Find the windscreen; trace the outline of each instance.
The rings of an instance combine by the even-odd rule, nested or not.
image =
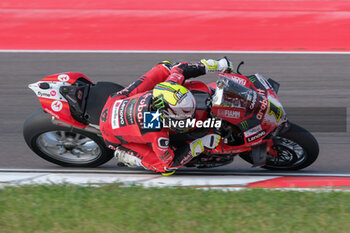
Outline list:
[[[213,98],[213,104],[221,106],[228,107],[243,109],[248,109],[246,108],[253,109],[257,101],[257,94],[255,91],[244,86],[227,77],[221,76],[217,82],[217,88],[215,94]]]

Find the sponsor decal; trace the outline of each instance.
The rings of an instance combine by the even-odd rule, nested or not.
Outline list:
[[[52,111],[50,109],[46,108],[44,108],[44,111],[50,114],[56,118],[56,119],[60,119],[60,117]]]
[[[262,98],[263,99],[259,101],[260,105],[260,108],[256,116],[257,119],[260,120],[263,118],[265,110],[267,109],[268,103],[268,102],[265,96],[265,91],[261,89],[258,89],[258,91]]]
[[[218,116],[220,117],[224,117],[234,119],[238,119],[242,116],[239,114],[242,114],[238,111],[229,110],[223,109],[219,109],[218,112]]]
[[[180,100],[187,94],[185,94],[181,93],[179,89],[178,91],[177,91],[173,94],[175,94],[175,99],[179,101]]]
[[[62,74],[57,77],[59,81],[66,82],[71,78],[66,74]]]
[[[244,132],[244,136],[247,137],[249,137],[253,135],[262,130],[262,129],[261,125],[259,125],[257,126],[252,128]]]
[[[143,128],[144,121],[143,119],[145,110],[147,110],[148,106],[149,105],[145,102],[152,96],[152,93],[148,93],[138,99],[140,100],[138,102],[136,105],[136,109],[135,111],[137,112],[136,117],[137,123],[140,128]]]
[[[250,106],[248,107],[252,110],[255,106],[257,101],[257,93],[256,92],[252,92],[253,94]]]
[[[263,137],[264,136],[266,135],[266,131],[264,130],[256,134],[247,138],[247,142],[251,142]]]
[[[56,96],[56,91],[54,90],[53,89],[50,93],[51,96]]]
[[[108,108],[104,110],[101,115],[101,120],[102,122],[106,122],[108,114]]]
[[[242,121],[240,124],[243,129],[248,129],[248,123],[245,119],[245,121]]]
[[[234,76],[232,79],[233,81],[237,83],[242,85],[246,85],[246,81],[247,82],[245,79],[238,77]]]
[[[130,125],[135,124],[134,115],[134,109],[137,99],[138,98],[135,98],[130,101],[131,102],[127,105],[126,112],[126,116],[127,124]]]
[[[265,110],[266,110],[268,105],[268,101],[265,99],[261,100],[259,102],[261,105],[259,110],[256,116],[257,119],[260,120],[263,118]]]
[[[161,114],[160,113],[158,109],[157,112],[144,112],[144,117],[143,128],[146,129],[159,129],[161,128],[160,119]]]
[[[260,95],[265,96],[265,90],[263,90],[259,88],[258,87],[257,91]]]
[[[125,110],[127,105],[129,101],[130,100],[127,100],[123,101],[120,107],[119,114],[118,112],[119,116],[119,119],[120,127],[122,127],[126,126],[126,120],[124,116]]]
[[[37,95],[41,97],[47,97],[48,98],[52,96],[48,93],[46,93],[39,91],[38,91]]]
[[[158,139],[158,146],[161,148],[168,148],[169,146],[169,140],[170,139],[161,137],[159,138]]]
[[[158,108],[156,109],[161,109],[165,108],[164,98],[162,94],[161,96],[156,97],[158,98],[153,102],[154,107]]]
[[[270,100],[269,101],[269,105],[268,114],[271,115],[273,114],[275,116],[276,120],[276,122],[280,122],[279,121],[282,115],[282,111],[283,112],[281,107],[276,105]]]
[[[56,112],[58,112],[62,110],[63,106],[62,102],[57,100],[58,101],[53,101],[51,105],[52,110]]]
[[[251,76],[247,78],[253,83],[258,79],[254,76]]]
[[[180,74],[176,73],[172,73],[168,79],[175,82],[181,81],[180,80],[184,77]]]
[[[112,129],[120,128],[119,127],[119,119],[118,114],[120,106],[122,102],[122,100],[120,100],[116,101],[113,105],[112,114]]]

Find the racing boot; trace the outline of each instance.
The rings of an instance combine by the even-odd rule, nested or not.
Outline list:
[[[172,69],[173,65],[170,61],[165,60],[157,64],[161,64],[162,65],[170,71]]]
[[[121,150],[117,149],[114,153],[115,158],[118,160],[118,165],[121,166],[119,165],[123,166],[122,164],[129,167],[143,167],[142,162],[141,164],[141,159],[140,159],[135,156],[131,155],[131,154]]]
[[[163,176],[170,176],[174,174],[175,174],[176,170],[172,170],[168,171],[161,173]]]
[[[212,59],[203,59],[202,58],[201,63],[203,63],[205,67],[206,73],[215,72],[227,73],[231,73],[233,70],[233,66],[231,60],[230,62],[226,56],[221,59],[217,61]]]

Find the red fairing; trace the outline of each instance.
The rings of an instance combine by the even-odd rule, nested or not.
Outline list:
[[[41,81],[46,82],[63,82],[71,84],[73,84],[80,78],[82,78],[93,84],[93,83],[88,77],[81,73],[77,72],[65,72],[67,73],[62,73],[50,75],[41,80]]]
[[[216,83],[210,83],[207,85],[215,90],[216,88]]]
[[[59,87],[63,86],[68,84],[68,86],[73,84],[79,79],[84,79],[92,84],[93,83],[88,77],[81,73],[75,72],[69,72],[65,73],[62,73],[50,75],[41,80],[38,84],[40,88],[40,83],[45,82],[50,84],[50,88],[45,95],[38,95],[38,92],[36,92],[40,102],[44,111],[55,117],[57,119],[72,126],[85,129],[86,125],[85,125],[75,120],[71,115],[70,108],[68,103],[64,97],[59,93]],[[45,90],[40,90],[41,94],[45,92]]]
[[[281,124],[286,121],[283,108],[275,92],[271,89],[270,85],[261,74],[256,74],[250,77],[250,79],[242,75],[234,74],[224,74],[220,74],[217,76],[228,78],[239,84],[248,88],[245,92],[243,88],[241,93],[250,93],[250,100],[246,99],[242,102],[238,102],[242,99],[237,95],[233,94],[227,94],[225,98],[228,100],[232,98],[237,104],[236,106],[214,105],[211,110],[214,115],[223,119],[235,125],[240,126],[245,121],[246,128],[241,128],[244,133],[245,147],[254,145],[260,141]],[[249,92],[249,89],[255,92]],[[241,107],[245,105],[246,107]]]
[[[212,92],[211,91],[206,84],[200,81],[196,80],[188,80],[182,85],[185,87],[189,90],[191,91],[194,90],[205,92],[210,94],[211,96]]]
[[[84,128],[87,126],[85,125],[80,123],[74,119],[71,115],[71,114],[68,102],[62,100],[56,100],[40,97],[39,96],[39,100],[42,106],[43,110],[53,116],[57,119],[70,125],[80,128]]]

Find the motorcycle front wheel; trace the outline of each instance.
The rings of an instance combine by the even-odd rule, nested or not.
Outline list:
[[[267,154],[266,164],[262,168],[273,170],[297,170],[305,168],[309,166],[317,159],[319,152],[319,147],[317,141],[310,132],[303,128],[295,124],[290,123],[289,130],[285,132],[280,134],[276,137],[276,143],[273,149],[277,150],[277,157],[274,156],[268,153]],[[240,157],[249,163],[253,164],[251,152],[241,153]]]
[[[97,135],[86,131],[73,128],[64,127],[56,125],[51,122],[51,116],[43,111],[41,108],[31,114],[26,120],[24,124],[23,134],[26,142],[32,151],[42,158],[55,164],[66,167],[97,167],[109,161],[113,156],[113,151],[106,147],[102,139]]]

